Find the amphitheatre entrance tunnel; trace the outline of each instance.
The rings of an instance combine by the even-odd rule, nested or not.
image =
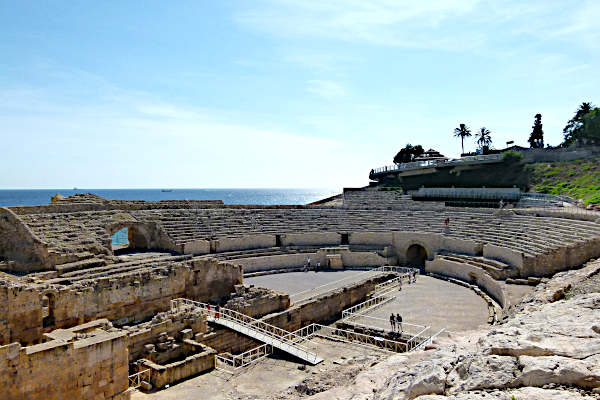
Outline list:
[[[418,244],[413,244],[408,247],[406,254],[406,260],[407,264],[414,267],[418,267],[421,271],[421,273],[425,273],[425,261],[427,260],[428,256],[426,249],[422,245]]]

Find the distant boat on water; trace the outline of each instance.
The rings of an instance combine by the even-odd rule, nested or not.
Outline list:
[[[165,192],[171,192],[174,190],[170,189],[163,189],[160,191]]]

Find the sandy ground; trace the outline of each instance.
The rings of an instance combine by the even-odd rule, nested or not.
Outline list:
[[[298,302],[308,298],[367,278],[378,274],[380,272],[356,270],[343,270],[341,271],[321,271],[295,272],[267,275],[244,279],[244,283],[268,288],[289,294],[292,302]]]
[[[152,394],[145,394],[137,391],[133,393],[132,400],[147,400],[151,399],[178,400],[194,399],[211,400],[238,399],[251,400],[300,399],[305,396],[321,392],[335,386],[349,382],[361,371],[373,364],[389,356],[390,354],[354,345],[318,338],[311,340],[309,346],[325,360],[316,366],[304,366],[296,361],[278,354],[274,357],[266,358],[234,375],[214,370]]]
[[[405,330],[412,332],[418,327],[410,327],[405,323],[430,326],[433,331],[438,331],[443,328],[449,331],[462,331],[476,328],[481,325],[486,325],[488,318],[488,307],[485,301],[471,290],[455,284],[425,276],[419,276],[415,284],[404,284],[401,291],[395,291],[396,299],[382,306],[367,314],[367,317],[373,317],[382,319],[362,318],[355,321],[383,328],[390,329],[389,318],[391,313],[402,315]]]

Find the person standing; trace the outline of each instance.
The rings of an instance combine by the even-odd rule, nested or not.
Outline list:
[[[390,323],[392,331],[395,331],[395,317],[393,313],[390,316]]]
[[[404,332],[403,331],[402,324],[402,318],[400,314],[398,314],[400,313],[396,314],[396,324],[400,333]]]

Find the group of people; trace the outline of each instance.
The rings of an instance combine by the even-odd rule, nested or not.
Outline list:
[[[303,271],[306,272],[311,268],[311,261],[310,257],[307,257],[306,262],[305,260]],[[320,262],[317,262],[315,267],[315,271],[318,271],[321,267],[321,266]]]
[[[402,318],[400,314],[399,313],[395,315],[393,314],[395,313],[391,313],[390,318],[390,322],[393,333],[394,332],[398,331],[398,332],[402,333],[403,330],[402,325]]]
[[[417,272],[415,271],[413,271],[408,273],[408,284],[415,283],[416,283],[417,279]],[[399,282],[399,291],[402,291],[402,279],[400,279]]]

